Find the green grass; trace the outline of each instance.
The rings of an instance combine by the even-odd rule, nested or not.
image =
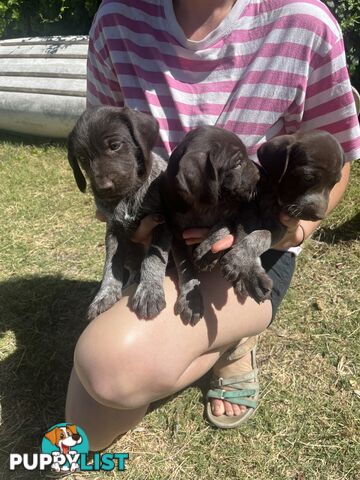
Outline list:
[[[360,478],[359,451],[359,351],[360,224],[359,203],[360,162],[353,166],[350,187],[341,204],[306,245],[299,259],[293,283],[272,327],[261,336],[258,357],[260,366],[261,402],[257,414],[241,430],[225,431],[214,429],[204,420],[202,400],[207,378],[156,407],[134,431],[130,432],[111,447],[111,451],[129,452],[130,458],[126,473],[73,475],[69,478],[124,478],[128,480],[151,479],[203,479],[238,478],[242,480],[336,480]],[[104,225],[94,220],[94,210],[91,196],[78,191],[67,163],[65,147],[48,144],[33,145],[5,139],[0,142],[1,196],[0,251],[0,380],[1,401],[0,476],[5,479],[42,478],[40,473],[8,472],[9,452],[38,452],[43,433],[48,427],[63,420],[65,396],[75,342],[84,327],[84,313],[102,275]]]

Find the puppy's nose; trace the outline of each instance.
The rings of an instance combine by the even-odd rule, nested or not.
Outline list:
[[[114,187],[114,185],[112,181],[110,180],[105,180],[101,182],[98,182],[97,190],[102,193],[109,193],[113,191]]]

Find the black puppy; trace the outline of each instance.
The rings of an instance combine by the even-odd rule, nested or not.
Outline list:
[[[74,174],[77,185],[83,193],[86,188],[86,180],[79,166],[83,169],[90,182],[97,209],[105,215],[107,224],[106,233],[106,258],[102,283],[99,291],[90,306],[87,319],[91,320],[112,306],[121,296],[124,285],[136,279],[140,281],[132,301],[132,307],[141,318],[151,318],[157,315],[165,306],[163,283],[171,240],[171,236],[165,225],[159,225],[154,229],[151,246],[146,250],[143,246],[132,242],[131,238],[145,215],[162,212],[159,188],[159,176],[166,167],[166,162],[151,152],[158,135],[158,123],[153,117],[127,108],[108,107],[104,106],[87,109],[78,120],[68,139],[68,158]]]
[[[258,186],[256,199],[240,212],[238,219],[239,223],[235,231],[236,243],[222,258],[220,262],[226,264],[224,275],[230,281],[237,281],[239,294],[252,296],[258,303],[268,298],[268,293],[257,287],[263,280],[263,273],[259,271],[260,255],[277,243],[285,236],[286,229],[279,221],[279,213],[283,212],[294,218],[315,221],[324,218],[327,210],[330,191],[340,179],[344,160],[343,150],[334,136],[324,131],[299,132],[293,135],[283,135],[265,143],[260,147],[257,153],[261,167],[261,176]]]
[[[218,127],[204,126],[190,131],[172,153],[163,180],[162,188],[167,212],[167,221],[174,236],[172,249],[178,272],[180,292],[175,307],[175,313],[180,315],[184,322],[195,323],[203,316],[203,302],[199,287],[200,282],[194,265],[192,247],[187,247],[182,237],[182,230],[193,227],[212,227],[208,239],[195,249],[195,262],[200,269],[212,269],[220,256],[210,253],[208,247],[237,225],[237,217],[242,204],[248,202],[254,194],[259,177],[258,169],[248,158],[245,147],[237,135]]]

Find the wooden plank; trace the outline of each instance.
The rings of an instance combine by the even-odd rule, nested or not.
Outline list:
[[[39,93],[57,95],[76,96],[85,97],[86,93],[86,79],[62,78],[47,78],[39,77],[35,79],[32,77],[8,76],[0,76],[0,92],[5,91],[28,93]]]

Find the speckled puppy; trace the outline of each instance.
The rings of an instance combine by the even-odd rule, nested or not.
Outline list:
[[[100,289],[88,309],[88,319],[91,320],[110,308],[121,296],[124,285],[134,281],[140,281],[131,302],[133,310],[142,318],[153,318],[166,306],[163,283],[171,240],[171,236],[165,224],[158,225],[154,230],[151,244],[147,249],[142,245],[133,243],[131,239],[141,220],[145,215],[162,213],[162,208],[159,190],[159,179],[167,163],[152,152],[158,135],[158,123],[153,117],[127,108],[101,106],[87,109],[78,120],[68,139],[68,157],[77,185],[83,193],[86,189],[86,180],[79,166],[83,169],[90,182],[97,209],[106,216],[106,257],[103,278]]]

